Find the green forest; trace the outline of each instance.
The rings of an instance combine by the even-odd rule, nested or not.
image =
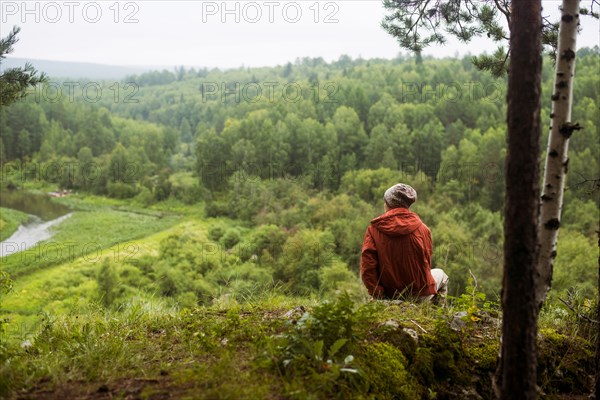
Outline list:
[[[503,253],[504,170],[506,151],[506,80],[476,69],[470,57],[441,59],[401,55],[394,59],[304,58],[277,67],[220,69],[179,68],[134,75],[119,82],[55,81],[31,88],[28,97],[0,109],[0,156],[2,193],[18,191],[37,196],[50,192],[67,193],[51,200],[71,210],[71,216],[52,229],[53,237],[29,249],[2,258],[2,279],[12,290],[1,293],[0,394],[20,398],[57,398],[63,396],[99,398],[108,392],[119,398],[158,398],[168,392],[182,397],[200,390],[206,398],[358,398],[363,399],[492,398],[491,381],[498,349]],[[593,327],[578,316],[591,314],[597,298],[600,147],[600,48],[578,50],[572,118],[584,127],[570,139],[568,177],[552,289],[540,317],[539,383],[544,396],[587,393],[593,369]],[[412,209],[432,231],[434,268],[442,268],[450,277],[448,305],[372,302],[359,278],[360,249],[370,220],[383,213],[383,192],[398,181],[412,185],[419,195]],[[542,78],[542,150],[547,146],[554,63],[545,57]],[[9,238],[27,215],[8,208],[1,208],[0,239]]]

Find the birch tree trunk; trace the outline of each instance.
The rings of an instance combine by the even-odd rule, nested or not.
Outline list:
[[[563,0],[557,52],[555,83],[552,96],[551,132],[549,136],[541,201],[541,206],[539,226],[540,243],[539,276],[536,283],[536,299],[540,308],[551,286],[553,265],[556,254],[556,248],[560,223],[564,189],[569,160],[567,155],[569,138],[575,130],[581,129],[578,124],[571,124],[572,93],[575,70],[576,44],[577,31],[579,24],[579,0]]]
[[[539,169],[541,121],[540,114],[542,50],[541,37],[541,0],[512,1],[510,44],[511,57],[509,73],[507,99],[508,148],[506,162],[506,190],[504,212],[504,270],[502,296],[503,319],[501,356],[499,365],[501,378],[500,398],[504,400],[536,399],[536,375],[537,353],[536,346],[538,309],[534,293],[539,250],[538,220],[539,214]]]

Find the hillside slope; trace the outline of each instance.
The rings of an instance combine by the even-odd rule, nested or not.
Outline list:
[[[44,321],[43,329],[35,339],[3,350],[0,371],[1,395],[14,399],[184,399],[420,399],[493,399],[491,381],[496,365],[500,323],[494,311],[472,308],[462,319],[455,313],[460,308],[440,309],[430,304],[415,305],[398,302],[373,302],[358,304],[341,294],[336,301],[316,303],[307,299],[283,298],[273,292],[241,306],[229,298],[222,298],[213,305],[174,312],[154,307],[149,303],[132,301],[118,313],[98,309]],[[590,393],[593,370],[592,345],[573,330],[567,332],[562,328],[542,328],[539,337],[539,385],[542,398],[572,398]]]

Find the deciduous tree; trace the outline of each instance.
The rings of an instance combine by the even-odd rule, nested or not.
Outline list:
[[[556,63],[555,82],[552,95],[551,133],[549,137],[545,167],[541,208],[539,224],[540,246],[540,261],[539,268],[540,278],[536,285],[536,299],[540,305],[545,300],[547,292],[551,286],[553,262],[556,255],[556,248],[563,204],[563,196],[569,160],[568,155],[568,146],[571,135],[582,127],[571,122],[571,113],[573,86],[575,71],[576,45],[577,31],[579,24],[579,0],[563,0],[558,45],[558,58]]]

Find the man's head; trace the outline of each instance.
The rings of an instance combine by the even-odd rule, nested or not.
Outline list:
[[[384,197],[385,204],[387,209],[399,208],[400,207],[408,208],[415,202],[417,198],[417,194],[414,188],[406,184],[400,183],[393,186],[386,190]]]

